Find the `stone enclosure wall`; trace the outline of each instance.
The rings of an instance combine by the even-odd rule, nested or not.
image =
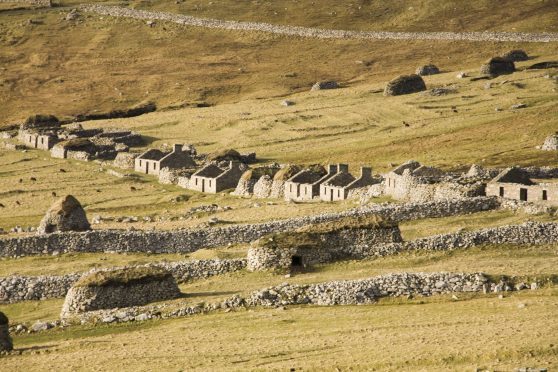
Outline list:
[[[361,280],[337,281],[306,285],[284,284],[252,293],[245,303],[251,306],[276,306],[310,304],[319,305],[346,305],[365,304],[374,302],[381,297],[391,297],[415,295],[424,296],[457,292],[469,292],[490,291],[489,280],[481,273],[399,273],[385,275]]]
[[[0,278],[0,303],[13,303],[28,300],[43,300],[53,298],[61,298],[65,296],[72,285],[80,279],[84,273],[71,273],[66,275],[54,276],[12,276]],[[246,259],[234,259],[224,260],[216,259],[214,260],[198,260],[174,262],[168,263],[162,262],[141,266],[148,267],[160,267],[170,272],[178,283],[180,283],[241,270],[246,267]]]
[[[237,225],[202,229],[186,229],[174,231],[143,231],[97,230],[85,232],[73,232],[12,238],[0,239],[0,257],[7,257],[72,252],[96,252],[111,251],[122,252],[185,253],[192,252],[202,248],[208,248],[240,243],[248,243],[270,233],[289,231],[311,224],[336,220],[347,217],[356,217],[376,215],[386,220],[396,221],[459,215],[495,209],[500,205],[495,198],[471,198],[469,199],[423,203],[391,204],[379,204],[362,207],[343,212],[301,217],[256,224]]]

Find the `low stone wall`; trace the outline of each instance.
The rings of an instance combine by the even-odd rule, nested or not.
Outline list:
[[[126,17],[143,20],[157,20],[177,23],[182,25],[230,30],[267,32],[282,35],[327,39],[361,39],[382,40],[386,39],[401,40],[459,40],[507,42],[511,41],[524,42],[547,42],[558,41],[558,33],[532,33],[508,32],[411,32],[363,31],[333,30],[263,23],[228,21],[194,17],[172,13],[148,11],[120,7],[92,4],[80,6],[81,11],[92,12],[102,15],[118,17]]]
[[[288,232],[287,242],[279,234],[266,236],[252,243],[247,255],[248,269],[252,271],[274,269],[284,270],[295,269],[299,266],[306,267],[311,265],[345,259],[360,259],[370,256],[376,244],[402,241],[398,226],[388,227],[369,227],[345,228],[325,233]]]
[[[51,0],[0,0],[0,3],[18,3],[35,5],[40,6],[50,7],[53,5],[52,4]]]
[[[164,305],[155,305],[114,310],[101,310],[80,314],[79,320],[86,323],[93,322],[111,323],[116,322],[139,321],[155,318],[168,318],[188,316],[206,313],[222,309],[231,309],[258,306],[278,306],[308,304],[315,305],[351,305],[371,303],[377,298],[386,297],[409,296],[429,296],[439,294],[467,292],[499,292],[538,288],[537,282],[530,285],[523,283],[514,285],[502,280],[494,282],[481,273],[396,273],[359,280],[345,281],[335,281],[301,286],[297,285],[285,284],[256,291],[245,298],[235,295],[221,302],[192,306],[183,306],[176,308],[170,312],[165,311]]]
[[[181,294],[176,282],[170,273],[169,272],[152,276],[147,276],[131,281],[124,283],[108,283],[80,285],[84,277],[75,285],[71,287],[66,296],[61,313],[61,318],[65,319],[77,314],[89,311],[104,309],[109,309],[142,305],[153,302],[177,298]]]
[[[13,303],[28,300],[43,300],[53,298],[63,298],[71,287],[85,273],[71,273],[66,275],[54,276],[12,276],[0,278],[0,303]],[[181,283],[189,281],[242,270],[246,267],[246,259],[215,259],[213,260],[199,260],[172,262],[168,263],[164,262],[155,263],[141,266],[148,267],[160,267],[170,272],[178,283]]]
[[[558,223],[527,222],[519,225],[510,225],[485,229],[469,232],[460,232],[449,234],[438,235],[401,243],[390,243],[376,246],[372,256],[383,256],[396,254],[400,252],[417,250],[434,251],[460,249],[484,245],[499,245],[503,244],[526,245],[532,245],[551,244],[558,243]]]
[[[406,273],[390,274],[361,280],[341,281],[336,281],[307,285],[285,284],[254,292],[245,302],[250,306],[273,306],[306,304],[323,305],[351,305],[371,303],[382,297],[393,297],[414,295],[425,296],[448,293],[490,291],[489,280],[481,273],[445,273]]]
[[[77,233],[57,233],[44,236],[34,236],[0,239],[0,256],[8,257],[71,252],[101,252],[105,251],[167,253],[189,253],[199,249],[223,246],[230,244],[247,243],[272,233],[296,230],[297,228],[322,222],[333,221],[348,217],[358,217],[376,215],[390,221],[399,221],[460,215],[494,209],[500,205],[496,198],[470,198],[468,199],[422,203],[392,204],[378,204],[357,208],[344,212],[315,215],[255,224],[238,225],[200,229],[186,229],[174,231],[141,231],[99,230]]]

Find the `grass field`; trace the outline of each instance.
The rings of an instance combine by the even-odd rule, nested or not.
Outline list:
[[[384,83],[399,74],[414,71],[421,63],[434,62],[447,72],[477,67],[486,59],[513,48],[526,48],[532,56],[548,55],[554,47],[548,44],[485,43],[415,41],[388,41],[314,40],[276,36],[258,33],[234,32],[182,27],[174,24],[161,24],[151,27],[140,21],[85,15],[79,23],[62,20],[69,8],[45,9],[3,11],[0,15],[0,66],[2,73],[0,81],[0,123],[8,124],[25,119],[28,115],[43,112],[64,116],[126,108],[145,101],[154,101],[162,108],[200,101],[212,103],[237,102],[247,99],[277,97],[308,90],[315,81],[322,79],[336,79],[346,84]],[[319,14],[331,8],[332,27],[365,29],[374,28],[395,30],[430,28],[441,30],[469,30],[454,23],[460,19],[474,30],[498,29],[527,31],[552,30],[548,25],[558,10],[549,2],[528,1],[518,7],[494,6],[492,2],[475,0],[477,6],[454,1],[445,8],[440,7],[439,2],[427,1],[412,4],[404,1],[385,3],[368,2],[358,5],[375,14],[385,14],[381,20],[360,17],[356,14],[341,17],[337,7],[348,7],[329,0],[318,8]],[[224,1],[214,3],[197,15],[229,18],[234,13],[247,18],[258,16],[261,21],[276,22],[251,2]],[[292,2],[293,7],[285,17],[297,24],[329,26],[320,16],[299,11],[298,7],[313,9],[304,2]],[[187,11],[196,4],[188,2],[177,5],[170,1],[157,2],[136,2],[131,6],[160,8],[166,10]],[[433,6],[453,14],[453,18],[444,17],[431,11]],[[428,19],[407,10],[414,5],[416,9],[429,14]],[[507,27],[496,27],[496,23],[505,23]],[[71,6],[78,2],[61,2]],[[446,23],[436,26],[434,20]],[[413,19],[415,26],[409,24],[408,19]],[[494,22],[504,16],[506,21]],[[477,11],[486,15],[479,18]]]
[[[149,146],[184,142],[195,145],[202,154],[226,147],[245,153],[255,151],[262,163],[349,163],[352,171],[365,164],[382,173],[410,158],[449,170],[465,170],[471,163],[501,167],[515,165],[558,166],[558,154],[536,150],[544,138],[558,129],[558,97],[555,70],[529,71],[524,68],[535,62],[558,60],[556,43],[514,43],[438,41],[371,41],[306,39],[251,32],[236,32],[187,27],[159,22],[150,28],[146,22],[85,14],[75,23],[62,19],[79,0],[58,0],[56,8],[36,8],[19,4],[0,4],[0,128],[37,113],[54,114],[64,119],[77,115],[125,108],[152,101],[159,111],[135,118],[84,122],[85,127],[114,127],[134,129],[150,140]],[[389,299],[367,306],[296,307],[219,312],[187,318],[95,326],[85,325],[13,336],[17,353],[0,357],[0,371],[41,370],[71,371],[238,370],[512,371],[523,366],[557,369],[558,245],[538,246],[491,246],[448,252],[413,252],[374,260],[348,261],[322,265],[290,277],[273,273],[241,271],[179,285],[184,297],[169,302],[170,307],[218,301],[284,282],[299,284],[362,278],[394,272],[482,271],[494,278],[504,275],[518,281],[547,283],[540,290],[497,294],[475,294]],[[255,222],[350,209],[358,204],[354,201],[334,203],[293,203],[197,193],[157,182],[151,175],[120,179],[105,173],[109,165],[52,158],[45,151],[0,151],[0,227],[35,226],[57,197],[72,193],[84,206],[89,217],[137,216],[140,223],[103,222],[93,228],[169,229],[204,226],[210,217],[218,217],[223,224]],[[353,30],[558,32],[558,6],[551,0],[458,1],[411,0],[338,2],[333,0],[261,1],[214,0],[191,2],[130,0],[99,2],[220,19]],[[73,254],[0,260],[0,276],[60,274],[110,266],[175,260],[244,257],[247,244],[180,255],[106,254]],[[508,211],[492,211],[463,216],[405,222],[400,227],[405,240],[443,233],[538,220],[557,220],[549,215],[529,216]],[[387,81],[426,63],[436,63],[443,73],[425,78],[428,88],[453,87],[456,92],[441,96],[417,94],[387,98],[381,92]],[[517,64],[519,72],[489,80],[457,79],[460,70],[476,78],[482,61],[517,47],[526,50],[533,58]],[[58,319],[63,299],[0,305],[12,323]],[[341,82],[341,90],[309,92],[313,82],[332,79]],[[190,208],[210,204],[233,207],[225,212],[189,214]],[[287,98],[296,105],[283,108],[280,101]],[[191,103],[209,103],[210,107],[192,108]],[[525,109],[509,109],[516,103],[526,103]],[[165,221],[141,222],[147,216]]]

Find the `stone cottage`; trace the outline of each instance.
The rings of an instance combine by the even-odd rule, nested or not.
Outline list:
[[[517,167],[512,167],[503,171],[495,178],[487,184],[486,191],[486,196],[495,196],[504,198],[554,206],[558,206],[558,179],[550,179],[538,182],[532,180],[527,172]]]
[[[136,158],[134,169],[139,172],[152,175],[159,175],[160,170],[165,167],[170,169],[187,168],[191,168],[195,167],[195,163],[189,154],[183,151],[183,144],[174,144],[173,150],[169,153],[156,149],[149,149]]]
[[[227,167],[222,167],[214,163],[211,163],[205,166],[192,175],[188,184],[188,188],[192,190],[207,193],[216,193],[227,189],[231,189],[236,187],[245,169],[244,165],[236,161],[230,161]]]
[[[339,220],[306,226],[294,232],[279,233],[265,236],[252,243],[249,249],[247,259],[247,268],[252,271],[274,269],[283,270],[296,270],[316,264],[346,259],[361,259],[374,256],[376,251],[384,243],[402,242],[399,227],[394,223],[383,220],[377,216],[359,217],[360,218],[349,217]]]
[[[51,115],[35,115],[28,118],[20,127],[18,133],[18,140],[27,147],[45,150],[50,150],[59,140],[57,136],[57,133],[61,128],[59,120],[55,117]]]
[[[344,164],[338,164],[337,168],[338,172],[332,177],[320,185],[320,199],[323,201],[333,201],[344,200],[348,198],[350,190],[365,187],[373,184],[375,181],[372,176],[372,169],[368,167],[362,167],[361,170],[360,177],[356,178],[348,172],[348,165]]]
[[[319,197],[320,193],[320,185],[338,173],[338,165],[329,165],[327,172],[322,165],[314,165],[297,173],[286,182],[284,186],[284,196],[285,200],[307,201]]]

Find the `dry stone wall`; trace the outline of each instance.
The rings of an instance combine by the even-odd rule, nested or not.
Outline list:
[[[190,26],[243,31],[257,31],[290,36],[326,39],[366,39],[417,40],[455,40],[478,41],[511,42],[553,42],[558,41],[558,33],[532,33],[510,32],[408,32],[364,31],[333,30],[250,22],[227,21],[212,19],[198,18],[190,16],[171,13],[148,11],[112,6],[93,5],[82,5],[80,10],[110,16],[131,18],[150,21],[157,20],[170,22]]]
[[[84,323],[93,322],[111,323],[116,322],[139,321],[155,318],[167,318],[188,316],[206,313],[221,309],[231,309],[258,306],[277,307],[281,306],[306,304],[327,306],[334,305],[351,305],[372,303],[376,299],[383,297],[412,296],[429,296],[439,294],[467,292],[499,292],[526,289],[530,287],[523,283],[514,286],[502,280],[498,282],[492,281],[482,273],[454,273],[441,272],[437,273],[397,273],[357,280],[345,281],[336,281],[298,286],[285,283],[277,286],[256,291],[246,297],[235,295],[222,302],[191,306],[184,306],[168,311],[164,305],[154,305],[143,307],[133,307],[125,309],[93,311],[79,315],[79,320]],[[533,283],[530,288],[538,288],[537,284]]]
[[[407,220],[452,216],[485,211],[498,208],[499,202],[494,198],[471,198],[469,199],[442,201],[423,203],[389,204],[379,204],[362,207],[339,213],[322,214],[268,222],[257,224],[249,224],[201,229],[187,229],[172,231],[141,231],[99,230],[50,234],[46,236],[34,236],[0,239],[0,256],[9,257],[71,252],[102,252],[106,251],[125,252],[178,253],[188,253],[203,248],[211,248],[233,244],[250,242],[270,233],[291,231],[304,226],[322,222],[333,221],[347,217],[358,217],[374,215],[396,222]]]
[[[276,306],[310,304],[317,305],[350,305],[371,303],[382,297],[393,297],[414,295],[423,296],[429,296],[437,294],[460,292],[477,292],[490,289],[489,280],[481,273],[400,273],[385,275],[362,280],[336,281],[308,285],[284,284],[252,293],[246,302],[251,306]]]
[[[0,303],[12,303],[29,300],[43,300],[53,298],[63,298],[71,287],[85,273],[71,273],[66,275],[54,276],[12,276],[0,278]],[[246,259],[215,259],[213,260],[198,260],[174,262],[167,263],[163,262],[146,265],[141,265],[147,267],[160,267],[170,272],[178,283],[214,276],[236,271],[243,270],[246,266]]]
[[[434,251],[460,249],[483,245],[498,245],[502,244],[525,245],[530,245],[553,244],[558,242],[558,223],[550,222],[546,223],[536,222],[527,222],[519,225],[510,225],[485,229],[469,232],[460,232],[449,234],[438,235],[401,243],[390,243],[381,245],[377,245],[373,256],[383,256],[396,254],[400,252],[417,250]]]

